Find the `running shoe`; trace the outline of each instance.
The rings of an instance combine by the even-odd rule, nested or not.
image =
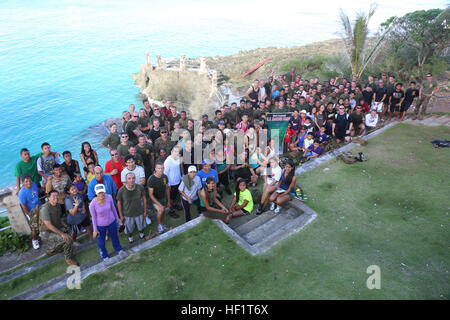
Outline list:
[[[275,203],[271,203],[270,210],[273,211],[274,211],[276,207]]]
[[[39,249],[40,247],[39,242],[38,240],[34,240],[33,238],[32,243],[32,245],[34,249]]]
[[[275,213],[279,213],[281,209],[281,207],[280,206],[276,206],[275,210],[274,211]]]

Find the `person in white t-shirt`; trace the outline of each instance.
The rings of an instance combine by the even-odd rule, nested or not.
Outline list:
[[[128,154],[125,158],[124,160],[126,167],[122,169],[121,175],[121,179],[122,183],[126,184],[126,175],[131,172],[134,173],[136,180],[134,180],[140,183],[138,184],[145,186],[146,183],[145,178],[145,173],[144,169],[140,166],[136,165],[135,160],[135,158],[130,154]]]
[[[177,202],[177,198],[179,194],[178,189],[182,179],[181,168],[180,147],[174,146],[171,151],[171,153],[164,162],[164,173],[168,178],[168,185],[170,189],[170,201],[171,205],[169,215],[174,218],[178,218],[180,216],[175,213],[175,209],[178,210],[183,210],[182,206]]]
[[[281,167],[279,165],[279,161],[277,157],[272,157],[269,161],[269,167],[265,170],[264,174],[264,178],[265,182],[263,192],[259,206],[256,212],[257,216],[263,212],[269,201],[270,195],[278,189],[278,183],[281,177],[282,171]]]
[[[370,113],[366,114],[365,119],[365,125],[368,131],[375,129],[379,119],[379,117],[377,113],[377,110],[373,109]]]

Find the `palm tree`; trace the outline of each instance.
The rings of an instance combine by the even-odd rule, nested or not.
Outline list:
[[[376,4],[372,4],[368,14],[362,12],[358,12],[355,20],[353,26],[351,24],[347,15],[340,9],[339,13],[342,26],[342,40],[343,38],[346,53],[350,62],[350,66],[352,71],[352,76],[360,78],[360,77],[369,63],[375,57],[378,50],[387,33],[389,32],[391,28],[386,28],[379,38],[374,40],[372,48],[369,48],[369,34],[368,25],[371,18],[374,14],[376,10]]]

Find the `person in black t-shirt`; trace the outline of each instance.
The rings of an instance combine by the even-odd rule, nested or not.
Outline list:
[[[387,106],[386,104],[387,90],[384,86],[384,84],[383,80],[379,80],[379,86],[375,89],[374,94],[372,105],[372,109],[376,109],[380,119],[382,119],[386,111]]]
[[[374,94],[373,89],[371,85],[367,85],[363,91],[362,92],[363,97],[364,99],[370,107],[372,105],[373,99]]]
[[[404,99],[405,94],[401,88],[402,88],[402,83],[397,83],[395,87],[395,91],[393,91],[391,96],[389,98],[389,103],[390,107],[389,118],[390,121],[395,111],[398,121],[400,118],[400,109]]]
[[[336,142],[339,144],[344,138],[349,143],[350,139],[349,133],[350,135],[349,126],[350,124],[349,117],[348,113],[345,112],[345,107],[341,104],[338,109],[339,111],[335,116],[334,121],[332,127],[332,135],[336,138]]]
[[[416,83],[413,81],[411,81],[410,86],[407,90],[405,94],[405,97],[401,106],[400,113],[401,113],[401,117],[400,121],[403,121],[405,116],[408,109],[411,105],[415,98],[419,97],[419,91],[416,87]]]

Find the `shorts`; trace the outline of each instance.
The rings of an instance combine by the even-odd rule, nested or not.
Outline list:
[[[411,104],[407,103],[405,105],[405,103],[401,105],[400,112],[407,112],[407,111],[409,108]]]
[[[135,226],[137,227],[138,231],[143,231],[146,226],[147,225],[145,220],[143,214],[140,215],[136,217],[129,217],[125,216],[125,221],[124,225],[125,227],[124,232],[127,234],[131,234],[134,230]]]
[[[399,107],[395,105],[390,105],[390,111],[391,113],[398,112],[399,112],[401,107]]]
[[[167,199],[168,198],[164,198],[160,199],[157,199],[159,203],[163,206],[166,206],[168,202]],[[153,206],[154,206],[154,202],[150,199],[149,200],[150,204]]]
[[[345,138],[347,136],[348,136],[350,135],[346,133],[346,130],[342,131],[337,131],[336,129],[335,134],[335,138],[341,140]]]
[[[383,110],[383,106],[384,106],[383,102],[373,102],[371,107],[371,111],[374,110],[375,110],[379,113],[381,113]]]

